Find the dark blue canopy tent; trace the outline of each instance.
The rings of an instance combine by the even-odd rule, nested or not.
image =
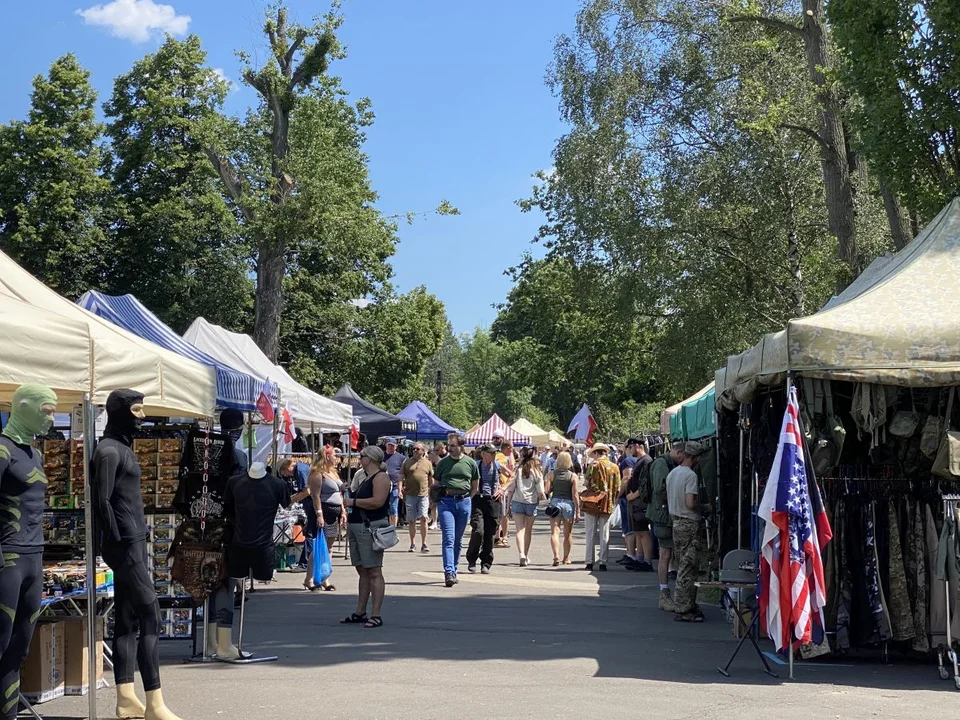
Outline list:
[[[396,415],[396,416],[417,422],[415,438],[423,440],[445,440],[450,432],[459,432],[457,429],[443,421],[424,404],[420,401],[413,401]]]

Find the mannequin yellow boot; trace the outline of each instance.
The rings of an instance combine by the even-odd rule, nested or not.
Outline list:
[[[218,658],[225,659],[238,659],[240,655],[238,648],[232,643],[232,626],[219,625],[217,629],[217,644],[216,653]]]
[[[205,639],[205,654],[208,656],[213,656],[217,654],[218,632],[217,630],[218,626],[216,622],[209,622],[207,628]]]
[[[141,718],[145,718],[145,706],[136,696],[134,683],[121,683],[116,685],[117,697],[117,702],[116,713],[117,717],[123,720]]]
[[[155,690],[146,692],[146,711],[144,717],[148,720],[181,720],[178,716],[168,709],[163,700],[161,688]]]

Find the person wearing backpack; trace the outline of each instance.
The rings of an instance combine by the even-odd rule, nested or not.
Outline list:
[[[667,612],[675,612],[675,604],[671,596],[668,580],[669,570],[674,548],[672,522],[668,506],[666,480],[670,472],[681,463],[684,457],[683,450],[684,442],[677,440],[672,442],[670,451],[654,460],[650,466],[648,474],[649,482],[640,484],[640,499],[647,503],[647,517],[653,522],[653,530],[660,547],[660,554],[657,568],[660,592],[658,608]]]

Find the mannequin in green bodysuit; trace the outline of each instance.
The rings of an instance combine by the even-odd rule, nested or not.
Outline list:
[[[43,577],[42,558],[44,544],[42,520],[47,482],[43,469],[42,455],[32,445],[34,435],[45,435],[52,425],[57,399],[52,389],[39,385],[23,385],[14,393],[9,421],[0,435],[0,717],[7,719],[16,717],[19,701],[19,669],[27,654],[40,607]]]

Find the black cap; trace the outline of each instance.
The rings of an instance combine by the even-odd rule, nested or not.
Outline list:
[[[629,446],[633,445],[642,444],[643,440],[633,437],[632,437],[627,440],[626,445]]]

